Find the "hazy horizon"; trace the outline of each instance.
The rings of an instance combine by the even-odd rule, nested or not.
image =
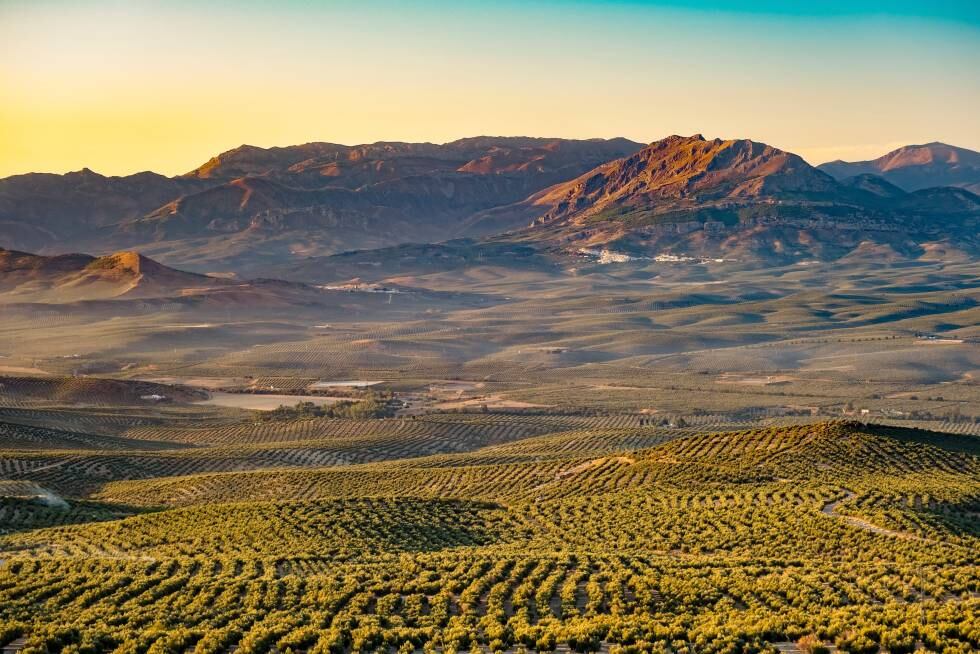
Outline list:
[[[714,0],[659,2],[581,1],[417,3],[408,8],[391,3],[221,3],[97,2],[80,5],[58,2],[0,2],[0,176],[31,172],[68,172],[86,167],[110,176],[148,170],[170,175],[186,173],[217,154],[245,143],[265,147],[320,141],[352,144],[391,140],[442,142],[480,134],[589,138],[623,137],[646,143],[670,134],[703,134],[709,138],[750,138],[799,154],[811,163],[874,158],[903,145],[937,141],[980,150],[980,126],[974,118],[980,87],[975,71],[980,55],[978,8],[966,2],[832,2],[803,10],[772,4]]]

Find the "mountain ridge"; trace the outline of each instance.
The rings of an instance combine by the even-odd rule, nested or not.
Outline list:
[[[937,186],[952,186],[964,188],[974,193],[980,193],[980,152],[936,141],[924,144],[904,146],[872,160],[849,162],[837,160],[822,164],[817,167],[839,179],[862,174],[876,174],[907,191],[914,191]]]
[[[621,138],[580,140],[521,137],[474,137],[444,144],[387,142],[350,146],[319,142],[271,149],[245,145],[222,153],[185,175],[169,178],[150,173],[118,178],[105,177],[87,170],[63,176],[19,177],[0,180],[0,242],[9,248],[57,253],[66,241],[91,251],[130,249],[149,251],[170,263],[212,270],[211,262],[232,267],[247,260],[338,252],[355,247],[378,247],[405,242],[423,242],[443,238],[464,226],[464,219],[476,211],[511,202],[612,159],[638,150],[642,145]]]
[[[167,264],[191,270],[228,270],[259,275],[300,258],[327,256],[347,251],[508,235],[505,239],[566,249],[609,247],[642,257],[664,253],[783,261],[801,257],[836,258],[857,250],[894,252],[898,256],[918,256],[923,243],[942,241],[974,249],[980,200],[965,187],[929,187],[909,192],[891,177],[913,164],[942,162],[969,167],[973,152],[936,143],[899,149],[884,169],[844,176],[837,170],[811,166],[797,155],[751,139],[708,139],[698,135],[670,136],[644,146],[622,138],[575,140],[523,137],[474,137],[441,144],[387,141],[351,146],[320,142],[271,148],[244,145],[220,154],[183,176],[168,178],[151,173],[109,178],[85,169],[62,176],[39,174],[0,180],[0,243],[13,249],[58,253],[66,242],[89,251],[138,250]]]
[[[672,136],[649,145],[630,157],[608,163],[596,170],[538,195],[537,203],[550,202],[555,206],[542,218],[544,222],[582,211],[587,215],[609,208],[629,206],[643,200],[659,200],[672,205],[710,202],[726,198],[769,197],[777,192],[826,193],[835,190],[829,176],[812,168],[799,156],[750,140],[706,140],[700,133],[690,137]]]

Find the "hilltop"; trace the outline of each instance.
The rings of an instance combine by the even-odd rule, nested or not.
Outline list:
[[[839,189],[827,175],[811,167],[799,157],[764,144],[746,140],[706,140],[700,134],[690,137],[672,136],[651,144],[632,156],[606,164],[572,181],[555,186],[537,195],[533,200],[534,204],[550,207],[538,222],[545,223],[564,218],[586,219],[608,212],[627,214],[654,208],[658,211],[708,205],[728,200],[805,199],[827,199]]]
[[[179,271],[160,264],[136,252],[126,251],[100,257],[78,254],[48,257],[16,251],[0,249],[0,297],[5,301],[50,301],[65,302],[96,299],[149,297],[177,293],[186,288],[217,286],[221,281],[207,276]]]

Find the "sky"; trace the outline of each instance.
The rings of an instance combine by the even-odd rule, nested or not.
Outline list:
[[[39,171],[61,173],[86,167],[111,176],[151,170],[170,175],[186,173],[219,153],[246,143],[265,147],[319,141],[352,144],[388,140],[441,142],[482,134],[586,138],[623,136],[645,143],[673,134],[755,139],[799,154],[812,163],[873,158],[904,144],[942,141],[980,151],[980,1],[831,0],[804,2],[717,0],[485,0],[210,2],[127,0],[0,0],[0,176]]]

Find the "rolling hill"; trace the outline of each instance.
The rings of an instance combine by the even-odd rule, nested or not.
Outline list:
[[[63,432],[35,430],[0,459],[0,642],[52,651],[87,643],[97,652],[131,646],[164,651],[343,651],[357,649],[508,651],[640,652],[763,652],[833,645],[843,652],[866,652],[971,651],[977,647],[976,525],[978,466],[976,438],[843,421],[733,432],[682,434],[643,428],[552,433],[461,451],[448,441],[395,460],[321,465],[317,450],[341,440],[201,448],[144,449],[138,442],[117,437],[111,450],[65,449]],[[397,444],[399,432],[383,419],[344,425],[363,440],[386,431],[382,441]],[[477,419],[466,426],[472,438],[499,428]]]
[[[344,289],[330,289],[302,283],[263,278],[245,280],[215,277],[182,271],[165,266],[137,252],[126,251],[100,257],[81,254],[46,256],[0,249],[0,303],[9,316],[46,315],[52,312],[105,318],[169,312],[175,310],[189,311],[202,318],[215,313],[226,315],[231,309],[246,310],[251,316],[277,312],[287,308],[301,312],[311,311],[323,315],[355,306],[366,309],[383,301],[381,293],[361,293],[354,301]]]

